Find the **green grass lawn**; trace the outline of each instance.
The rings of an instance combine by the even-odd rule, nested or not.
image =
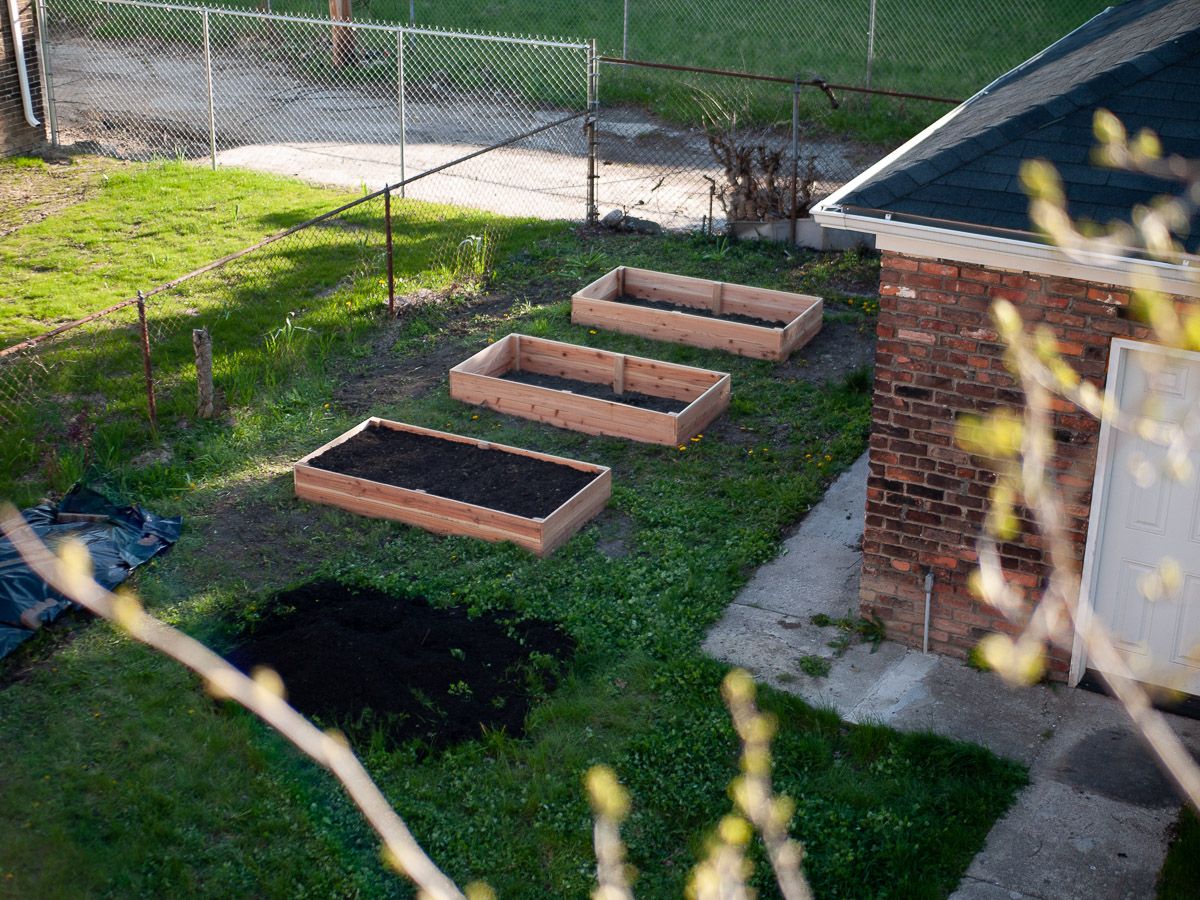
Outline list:
[[[78,470],[118,497],[186,516],[183,540],[138,574],[134,585],[157,614],[220,649],[230,647],[266,592],[316,576],[333,577],[447,605],[534,615],[558,622],[579,644],[567,678],[531,713],[525,738],[496,734],[435,754],[369,742],[359,748],[370,770],[432,856],[460,881],[485,877],[506,897],[581,896],[592,883],[590,818],[580,778],[594,762],[612,764],[632,792],[634,811],[625,831],[641,897],[679,897],[707,833],[729,806],[724,790],[736,770],[737,744],[717,692],[724,668],[701,655],[699,643],[754,568],[777,553],[781,534],[819,500],[829,480],[863,452],[870,419],[869,377],[853,370],[826,381],[818,344],[785,366],[573,327],[566,298],[573,288],[620,263],[826,294],[826,338],[848,341],[873,329],[873,312],[858,293],[876,277],[876,261],[853,254],[830,257],[682,236],[639,238],[582,235],[565,225],[511,222],[503,228],[499,271],[490,291],[460,290],[388,324],[379,314],[378,270],[347,254],[340,279],[290,282],[287,299],[306,328],[281,376],[239,394],[237,365],[226,361],[217,382],[235,402],[220,422],[167,424],[160,435],[170,457],[132,466],[127,452],[82,455]],[[102,624],[75,624],[40,636],[0,666],[0,819],[0,890],[14,896],[121,895],[404,896],[410,891],[380,867],[377,842],[331,781],[249,716],[205,696],[193,678]],[[777,786],[798,802],[791,828],[808,846],[808,873],[820,897],[938,897],[947,895],[1026,776],[1022,769],[967,744],[869,726],[851,727],[786,695],[765,691],[761,702],[782,721],[776,748]],[[546,561],[507,545],[443,537],[294,500],[290,463],[369,413],[613,466],[615,488],[609,510]],[[576,434],[463,406],[449,399],[444,369],[492,340],[515,330],[732,372],[735,393],[727,416],[684,450]],[[416,283],[437,283],[412,255],[405,276]],[[430,217],[447,228],[479,228],[480,220]],[[773,890],[760,853],[754,881],[767,894]]]
[[[0,271],[5,272],[0,294],[0,348],[114,303],[186,273],[203,264],[352,199],[352,194],[316,187],[294,180],[235,170],[212,171],[173,161],[147,166],[102,167],[93,196],[39,222],[26,225],[0,241]],[[0,160],[0,183],[27,177],[28,160]]]

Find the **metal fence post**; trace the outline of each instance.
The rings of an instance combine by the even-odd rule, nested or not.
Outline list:
[[[406,134],[406,97],[404,52],[405,48],[405,29],[399,28],[397,32],[397,92],[400,138],[399,148],[400,152],[400,195],[403,199],[406,195],[406,177],[405,156]]]
[[[629,59],[629,0],[623,0],[623,26],[622,49],[622,58]]]
[[[873,69],[875,53],[875,43],[877,0],[869,0],[868,46],[867,49],[866,72],[865,87],[872,88]]]
[[[590,224],[595,224],[598,218],[596,190],[597,172],[597,150],[596,119],[598,107],[598,62],[596,48],[596,39],[589,40],[587,66],[587,116],[585,125],[587,137],[587,206],[586,221]]]
[[[384,207],[387,277],[389,316],[395,316],[395,292],[394,269],[393,242],[391,204],[391,190],[389,185],[384,187]]]
[[[215,112],[212,68],[209,9],[202,9],[202,30],[207,92],[209,127],[209,138],[211,167],[214,171],[217,167],[215,123]]]
[[[799,101],[801,85],[801,79],[798,74],[792,88],[791,152],[792,164],[790,225],[790,244],[794,246],[797,241],[798,195],[798,176],[799,168],[798,164],[799,142]]]
[[[59,144],[56,105],[54,94],[52,70],[49,51],[48,22],[45,7],[46,0],[38,0],[35,6],[35,19],[38,32],[38,51],[40,58],[40,66],[43,103],[50,128],[51,142],[55,147]]]
[[[144,293],[138,289],[137,296],[137,303],[140,331],[140,338],[144,369],[149,421],[153,430],[157,431],[157,414],[148,328]]]
[[[415,23],[415,0],[409,0],[409,23],[411,24]]]

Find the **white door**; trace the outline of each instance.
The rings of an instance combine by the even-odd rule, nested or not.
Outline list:
[[[1200,696],[1200,453],[1189,454],[1195,473],[1184,483],[1164,476],[1165,450],[1135,435],[1107,426],[1102,427],[1087,551],[1084,566],[1084,601],[1110,632],[1120,653],[1140,680]],[[1200,416],[1200,355],[1117,339],[1111,350],[1108,389],[1118,397],[1123,410],[1140,413],[1158,421],[1181,424]],[[1155,573],[1167,557],[1177,562],[1183,575],[1176,591],[1163,593]],[[1082,674],[1085,652],[1076,646],[1075,675]]]

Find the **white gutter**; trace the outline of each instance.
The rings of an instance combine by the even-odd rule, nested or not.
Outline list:
[[[1200,258],[1191,255],[1178,265],[1134,257],[1088,251],[1069,254],[1054,246],[1016,239],[849,213],[838,209],[814,209],[813,218],[823,226],[875,234],[877,249],[932,259],[943,259],[1005,270],[1108,284],[1129,288],[1145,285],[1148,281],[1166,293],[1200,299]]]
[[[25,119],[31,127],[38,127],[42,124],[37,118],[34,112],[30,85],[24,50],[23,35],[21,26],[20,13],[17,6],[17,0],[7,0],[7,6],[11,25],[13,45]]]

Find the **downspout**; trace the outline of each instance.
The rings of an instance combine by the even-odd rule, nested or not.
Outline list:
[[[11,26],[14,51],[25,119],[31,127],[38,127],[42,124],[37,118],[34,112],[32,98],[24,50],[23,36],[19,11],[17,7],[17,0],[7,0],[7,5]]]
[[[931,610],[931,596],[934,583],[934,574],[931,568],[927,571],[924,582],[925,592],[924,620],[923,637],[923,653],[929,653],[930,616]]]

